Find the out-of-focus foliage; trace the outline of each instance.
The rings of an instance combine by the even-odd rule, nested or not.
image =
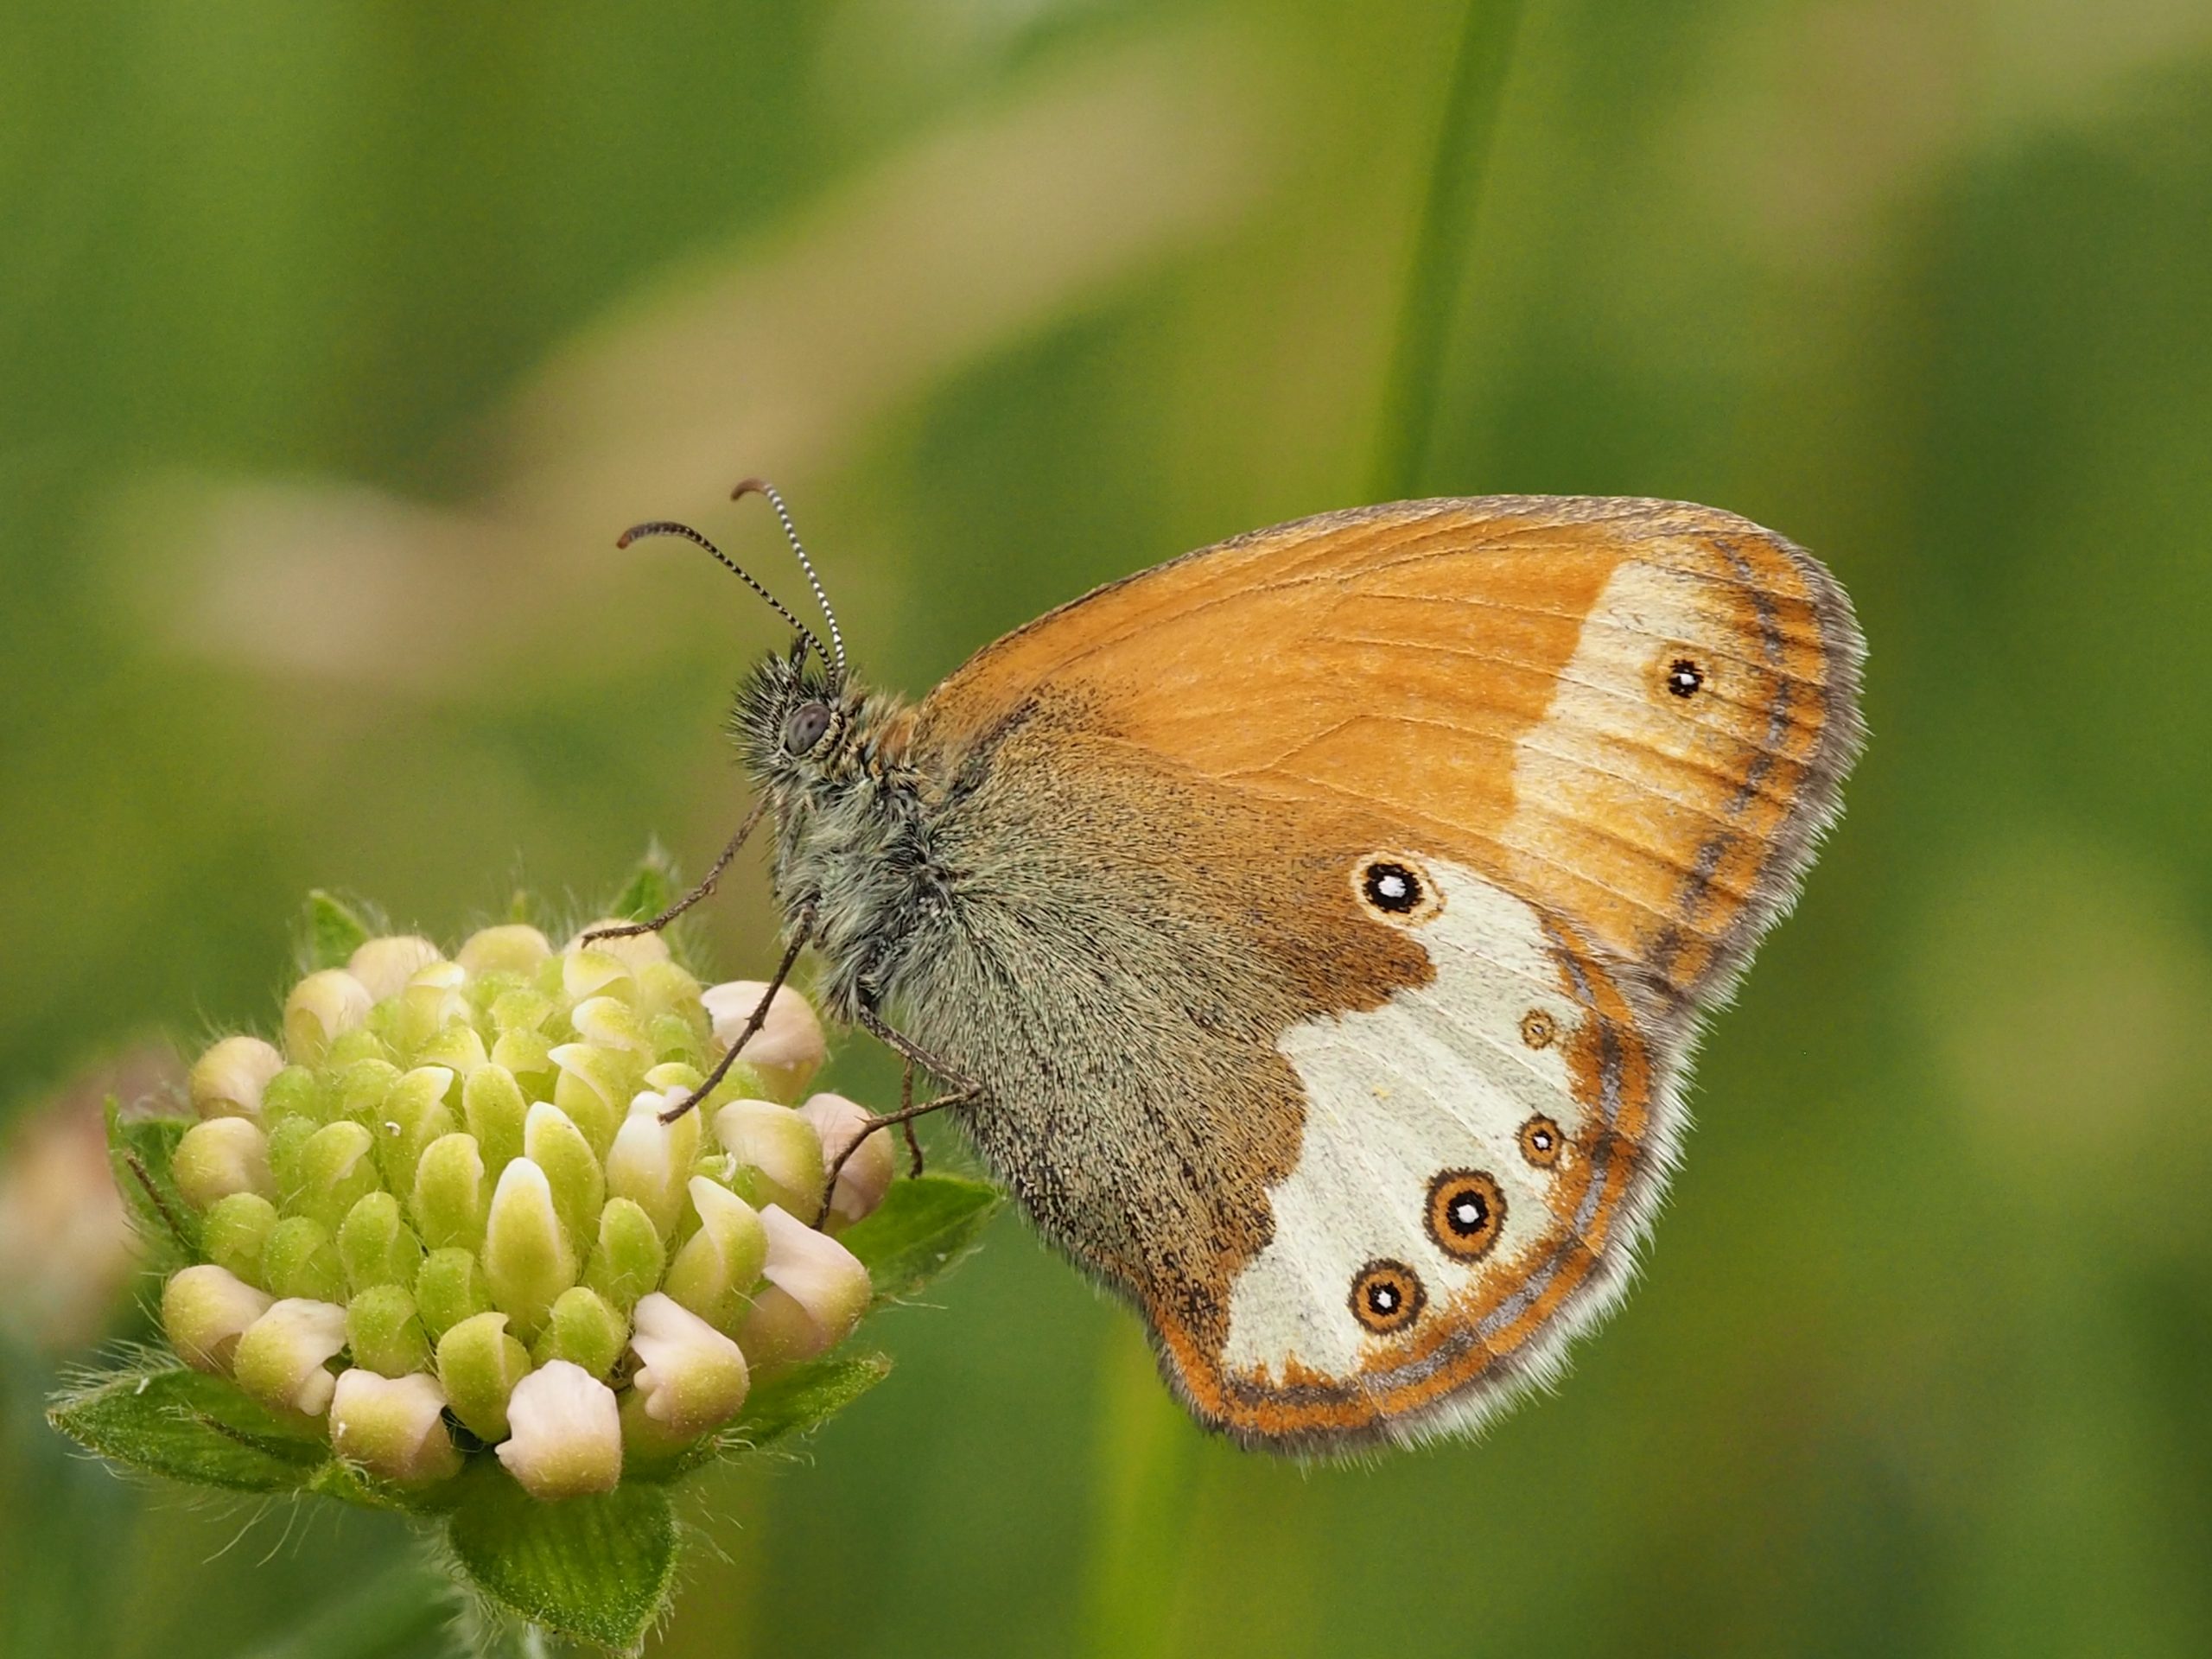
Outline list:
[[[1395,488],[1658,493],[1740,510],[1823,552],[1853,592],[1872,643],[1869,747],[1842,830],[1703,1053],[1696,1132],[1641,1287],[1561,1389],[1469,1447],[1303,1471],[1202,1441],[1163,1395],[1133,1325],[1007,1220],[930,1317],[882,1321],[899,1371],[815,1442],[805,1477],[734,1472],[695,1515],[728,1559],[697,1565],[662,1651],[1392,1655],[1415,1651],[2201,1654],[2212,1639],[2212,14],[2178,0],[1529,3],[1484,8],[973,0],[511,9],[32,4],[12,10],[0,143],[0,1098],[16,1115],[153,1028],[188,1038],[271,1015],[296,891],[342,884],[444,933],[516,885],[583,888],[657,831],[698,868],[742,810],[715,725],[741,664],[777,634],[738,586],[674,543],[611,548],[626,522],[687,513],[796,592],[760,509],[716,505],[737,477],[765,472],[791,495],[868,673],[917,691],[993,635],[1090,585],[1218,536]],[[77,1321],[19,1287],[0,1285],[0,1643],[24,1655],[431,1654],[443,1640],[398,1529],[371,1516],[209,1511],[72,1459],[37,1414]],[[709,925],[725,970],[764,972],[771,919],[752,875],[729,884]],[[855,1040],[837,1075],[880,1098],[896,1074]]]

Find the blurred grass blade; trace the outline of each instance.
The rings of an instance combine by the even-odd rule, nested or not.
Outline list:
[[[464,1651],[456,1634],[448,1631],[459,1603],[453,1582],[430,1566],[416,1560],[393,1566],[350,1594],[317,1605],[291,1631],[248,1651],[248,1659],[397,1659],[400,1656],[459,1655]]]
[[[1449,344],[1450,327],[1468,257],[1522,15],[1522,0],[1468,0],[1406,286],[1382,413],[1372,500],[1412,498],[1421,491],[1435,422],[1437,397]]]

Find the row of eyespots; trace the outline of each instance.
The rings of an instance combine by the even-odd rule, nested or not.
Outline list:
[[[1484,1171],[1452,1168],[1440,1173],[1429,1184],[1424,1223],[1429,1237],[1445,1254],[1465,1264],[1478,1262],[1489,1253],[1502,1233],[1507,1211],[1506,1196],[1495,1179]],[[1427,1296],[1418,1272],[1406,1262],[1387,1258],[1370,1262],[1355,1275],[1349,1300],[1355,1320],[1370,1332],[1384,1336],[1405,1329],[1421,1316]],[[1554,1121],[1538,1114],[1522,1123],[1516,1137],[1523,1156],[1535,1167],[1549,1169],[1558,1163],[1565,1140]]]

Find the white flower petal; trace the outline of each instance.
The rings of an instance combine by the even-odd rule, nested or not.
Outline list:
[[[622,1448],[618,1402],[611,1389],[571,1362],[557,1359],[529,1374],[516,1387],[506,1408],[512,1433],[496,1449],[499,1459],[519,1483],[538,1498],[548,1501],[613,1489],[620,1478]]]

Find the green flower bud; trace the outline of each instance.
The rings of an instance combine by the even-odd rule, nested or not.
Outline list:
[[[529,1103],[514,1075],[501,1064],[493,1061],[468,1076],[462,1090],[463,1111],[469,1133],[474,1135],[488,1169],[499,1169],[523,1152],[523,1129]]]
[[[449,1246],[430,1252],[416,1275],[414,1288],[418,1313],[430,1338],[435,1343],[462,1321],[493,1309],[489,1287],[479,1261],[471,1250]]]
[[[171,1171],[181,1194],[194,1209],[204,1211],[231,1193],[251,1192],[272,1198],[276,1189],[270,1167],[267,1137],[255,1121],[244,1116],[207,1118],[187,1129],[175,1146]]]
[[[622,963],[632,975],[649,964],[668,962],[671,957],[665,938],[658,932],[648,931],[601,939],[590,945],[589,950],[612,957]],[[632,918],[604,916],[584,925],[564,948],[564,954],[572,955],[584,949],[582,943],[585,935],[629,925]]]
[[[634,984],[629,968],[616,954],[601,945],[586,949],[571,948],[562,955],[560,988],[573,1006],[602,995],[628,1001],[634,994]]]
[[[330,1230],[312,1217],[296,1216],[280,1220],[270,1230],[263,1250],[261,1282],[271,1294],[284,1299],[315,1301],[338,1301],[344,1294],[344,1271]]]
[[[664,1242],[675,1240],[683,1212],[685,1187],[696,1159],[700,1134],[696,1111],[670,1123],[660,1122],[660,1113],[683,1096],[672,1091],[669,1095],[638,1094],[607,1155],[606,1173],[609,1192],[633,1201],[644,1210]]]
[[[468,1024],[450,1023],[418,1046],[415,1057],[418,1065],[442,1065],[464,1079],[488,1063],[488,1053],[482,1037]]]
[[[595,1154],[605,1154],[645,1069],[639,1055],[585,1043],[571,1043],[552,1048],[549,1057],[559,1070],[551,1103],[558,1105],[582,1129]]]
[[[812,1217],[820,1208],[825,1181],[822,1141],[813,1127],[794,1109],[765,1100],[741,1100],[721,1108],[713,1119],[716,1137],[739,1165],[753,1172],[748,1185],[756,1205],[777,1205],[796,1213]]]
[[[335,1379],[324,1365],[346,1345],[346,1308],[321,1300],[288,1299],[276,1301],[238,1339],[232,1369],[238,1382],[249,1394],[274,1409],[320,1416],[330,1404]]]
[[[404,1075],[398,1067],[388,1059],[367,1058],[351,1063],[335,1074],[335,1115],[371,1127],[383,1119],[385,1103]]]
[[[422,1245],[403,1217],[399,1203],[391,1194],[379,1191],[362,1196],[348,1211],[338,1231],[336,1244],[348,1287],[357,1294],[373,1287],[389,1285],[412,1287],[424,1259]]]
[[[164,1331],[179,1356],[195,1370],[219,1374],[231,1372],[241,1336],[270,1310],[272,1299],[218,1265],[191,1266],[173,1275],[163,1288],[162,1315]]]
[[[702,1021],[698,1026],[676,1014],[661,1014],[652,1016],[647,1035],[653,1055],[663,1063],[676,1062],[695,1071],[705,1063],[709,1049]],[[649,1071],[646,1086],[652,1087]]]
[[[491,1051],[491,1063],[509,1071],[526,1096],[543,1097],[551,1093],[557,1079],[558,1070],[550,1056],[556,1042],[540,1031],[516,1029],[505,1032],[497,1038]]]
[[[251,1036],[232,1036],[217,1042],[193,1065],[188,1080],[189,1096],[196,1114],[203,1119],[233,1116],[259,1120],[265,1086],[285,1067],[283,1055],[271,1044]]]
[[[471,936],[457,954],[458,963],[472,975],[499,973],[530,975],[542,966],[552,954],[549,942],[538,930],[525,925],[512,924],[486,928]]]
[[[702,1002],[702,988],[696,978],[672,962],[665,960],[644,965],[636,969],[636,1006],[639,1014],[650,1020],[671,1016],[696,1031],[696,1039],[703,1043],[710,1027]]]
[[[729,1421],[741,1407],[750,1385],[746,1357],[736,1343],[666,1294],[655,1292],[639,1302],[631,1344],[642,1362],[632,1380],[643,1414],[678,1440],[693,1440]]]
[[[347,971],[365,986],[373,1000],[379,1001],[401,995],[418,971],[444,959],[436,946],[429,940],[412,935],[370,939],[356,949],[347,964]]]
[[[649,1062],[653,1054],[644,1021],[632,1007],[616,998],[601,996],[587,1000],[572,1008],[569,1018],[581,1039],[597,1047],[625,1052]]]
[[[411,1294],[397,1284],[377,1285],[355,1295],[347,1306],[347,1339],[354,1363],[388,1376],[401,1376],[428,1366],[431,1349]]]
[[[373,1061],[388,1065],[392,1062],[393,1054],[389,1044],[371,1027],[365,1026],[340,1034],[332,1040],[322,1063],[326,1071],[338,1071],[365,1061]]]
[[[322,1062],[333,1040],[343,1033],[365,1025],[374,1001],[366,987],[345,970],[331,969],[310,975],[296,985],[285,1005],[283,1021],[286,1052],[294,1062],[314,1066]]]
[[[587,1265],[583,1281],[618,1309],[627,1310],[660,1283],[667,1255],[660,1236],[647,1213],[632,1199],[618,1197],[608,1199],[600,1217],[596,1243]]]
[[[297,1065],[287,1066],[270,1078],[262,1093],[260,1118],[274,1135],[283,1118],[299,1117],[320,1122],[327,1114],[322,1087],[312,1068]]]
[[[760,1275],[769,1245],[760,1213],[727,1189],[702,1176],[691,1178],[687,1187],[699,1225],[674,1256],[663,1287],[666,1294],[708,1322],[725,1330],[733,1328],[742,1298]]]
[[[611,1376],[630,1338],[629,1320],[595,1292],[580,1284],[563,1293],[555,1302],[545,1329],[532,1349],[533,1363],[540,1367],[556,1360],[567,1360],[601,1380]]]
[[[268,1130],[268,1154],[280,1206],[296,1202],[302,1189],[302,1157],[306,1146],[321,1127],[316,1116],[289,1114],[275,1118]]]
[[[350,1120],[340,1120],[317,1129],[303,1146],[298,1156],[296,1192],[292,1203],[302,1212],[333,1229],[340,1224],[357,1200],[380,1185],[370,1130]]]
[[[532,988],[520,988],[502,992],[490,1005],[489,1014],[496,1035],[504,1036],[511,1033],[535,1033],[540,1032],[555,1012],[554,1001]]]
[[[420,1374],[391,1377],[356,1368],[339,1375],[329,1409],[333,1449],[341,1457],[365,1468],[372,1476],[402,1485],[420,1486],[447,1479],[460,1472],[462,1460],[444,1425],[445,1393],[434,1378]]]
[[[516,1387],[530,1371],[529,1356],[520,1342],[506,1332],[507,1315],[489,1311],[462,1320],[448,1330],[437,1344],[437,1371],[441,1386],[455,1416],[480,1440],[489,1444],[505,1440],[510,1433],[508,1406]]]
[[[620,1480],[622,1447],[618,1404],[611,1389],[575,1364],[557,1360],[521,1379],[507,1404],[511,1435],[496,1447],[497,1455],[515,1478],[536,1497],[547,1501],[612,1490]]]
[[[425,1149],[416,1171],[412,1201],[413,1211],[426,1242],[435,1248],[454,1246],[474,1249],[482,1244],[487,1185],[485,1166],[474,1135],[455,1132],[442,1136]]]
[[[527,1157],[512,1160],[502,1173],[490,1205],[482,1260],[495,1306],[512,1318],[518,1337],[533,1338],[542,1330],[556,1299],[576,1281],[578,1262],[560,1217],[547,1175]]]
[[[384,1103],[381,1118],[375,1126],[378,1160],[388,1189],[403,1193],[411,1192],[422,1155],[432,1141],[455,1130],[457,1126],[444,1098],[456,1079],[454,1072],[441,1065],[426,1065],[409,1071],[394,1086]]]
[[[256,1193],[238,1192],[219,1200],[207,1211],[202,1227],[202,1249],[209,1261],[245,1282],[257,1286],[262,1282],[262,1262],[268,1236],[278,1224],[278,1213],[270,1200]]]
[[[580,1258],[592,1243],[605,1198],[605,1177],[598,1157],[579,1128],[556,1106],[539,1102],[530,1108],[524,1125],[524,1154],[544,1172],[569,1241]]]

